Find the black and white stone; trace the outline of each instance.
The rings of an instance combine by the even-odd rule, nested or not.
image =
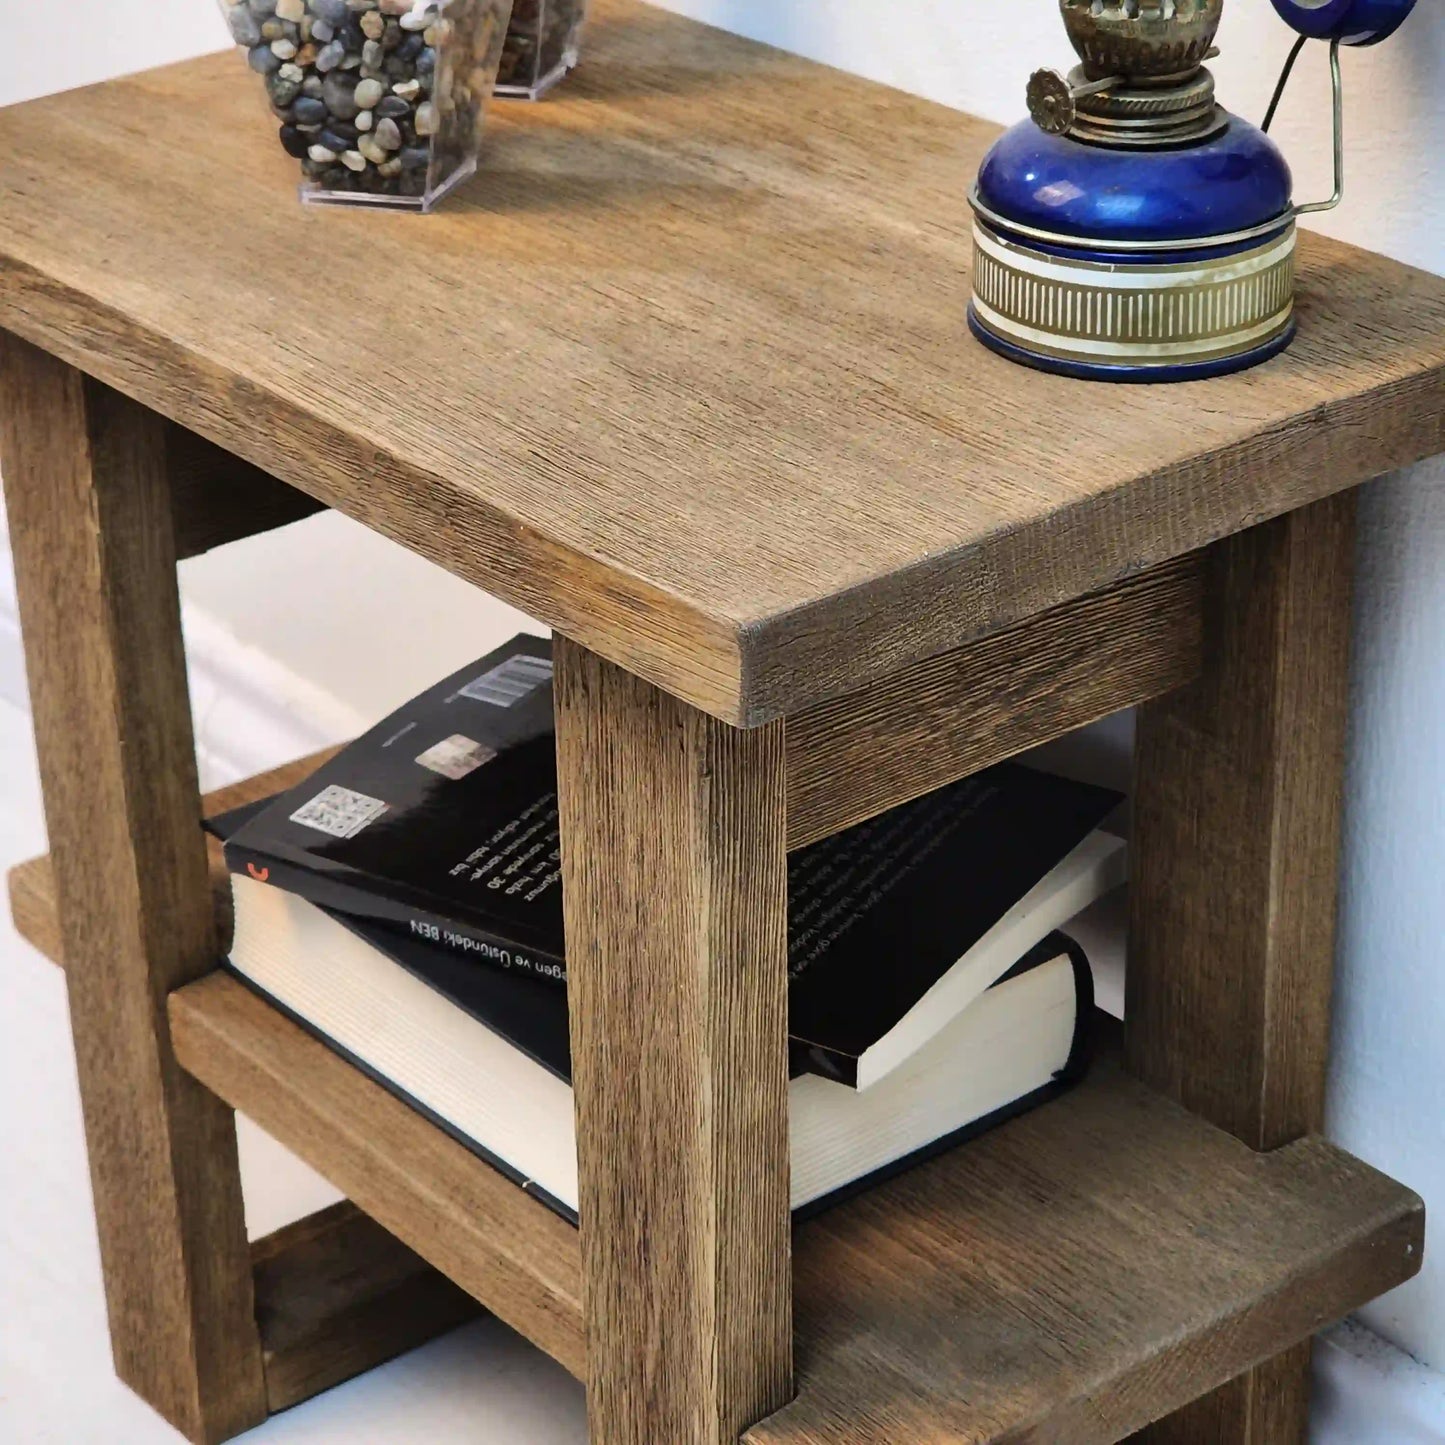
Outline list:
[[[399,197],[419,197],[476,156],[482,113],[501,52],[501,0],[220,0],[231,35],[265,83],[283,150],[300,162],[308,185],[328,190]],[[438,49],[444,50],[447,64],[439,64]]]

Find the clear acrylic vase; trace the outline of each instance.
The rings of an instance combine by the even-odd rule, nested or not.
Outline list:
[[[586,0],[514,0],[511,19],[497,79],[496,91],[499,96],[538,99],[577,64]]]
[[[300,163],[302,199],[309,203],[366,205],[428,210],[476,169],[486,107],[492,95],[510,19],[511,0],[219,0],[232,36],[263,84],[284,150]]]

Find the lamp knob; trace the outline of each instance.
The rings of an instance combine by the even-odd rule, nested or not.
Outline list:
[[[1126,78],[1119,76],[1108,76],[1097,80],[1082,82],[1065,77],[1055,70],[1040,69],[1031,76],[1027,89],[1027,103],[1030,116],[1038,127],[1048,134],[1063,135],[1070,131],[1077,119],[1077,101],[1104,93],[1127,84]],[[1075,70],[1075,78],[1082,74],[1081,70]]]
[[[1055,70],[1040,69],[1031,76],[1027,89],[1027,103],[1029,114],[1037,126],[1047,134],[1062,135],[1070,131],[1076,116],[1075,94],[1065,77]]]

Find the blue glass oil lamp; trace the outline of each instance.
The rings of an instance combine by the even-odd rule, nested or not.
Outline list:
[[[1273,0],[1276,11],[1299,33],[1262,129],[1218,106],[1209,68],[1224,0],[1059,0],[1064,23],[1081,63],[1067,75],[1041,70],[1028,83],[1029,119],[1007,131],[987,154],[971,198],[975,216],[975,258],[970,326],[981,342],[1013,361],[1085,379],[1137,382],[1193,379],[1243,370],[1281,352],[1294,337],[1294,263],[1297,216],[1339,204],[1343,185],[1340,45],[1374,44],[1395,31],[1416,0]],[[1328,41],[1334,87],[1335,193],[1328,201],[1296,204],[1288,162],[1266,132],[1300,49],[1311,38]]]

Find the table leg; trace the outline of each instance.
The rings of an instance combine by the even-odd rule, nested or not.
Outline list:
[[[215,967],[216,943],[199,806],[175,573],[175,553],[160,418],[15,337],[0,333],[0,446],[33,712],[58,898],[69,1001],[115,1364],[120,1377],[193,1441],[218,1441],[265,1419],[266,1409],[232,1112],[176,1066],[164,1017],[167,993]]]
[[[1129,1065],[1146,1081],[1263,1151],[1322,1127],[1328,1050],[1348,668],[1355,497],[1348,492],[1241,534],[1212,548],[1206,608],[1205,670],[1198,682],[1140,710],[1137,747],[1127,1045]],[[1307,1438],[1309,1348],[1305,1344],[1239,1378],[1137,1437],[1151,1445],[1287,1445]]]
[[[556,639],[557,736],[589,1369],[588,1398],[592,1445],[731,1445],[746,1426],[785,1403],[791,1392],[791,1294],[787,1120],[785,811],[782,725],[740,732],[692,709],[574,644]]]

